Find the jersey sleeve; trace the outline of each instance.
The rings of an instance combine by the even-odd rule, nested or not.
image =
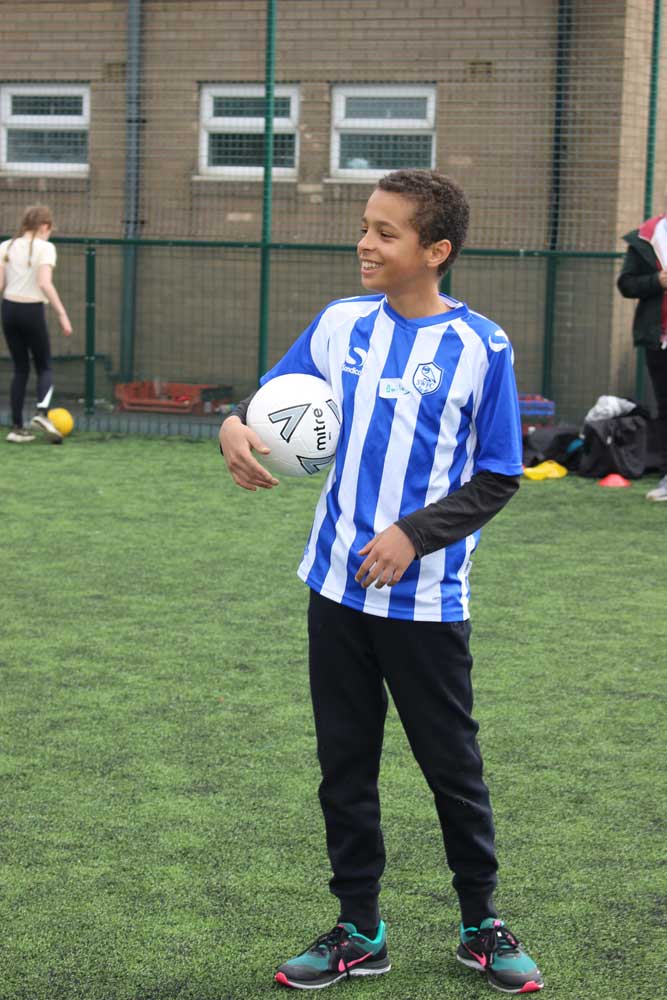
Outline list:
[[[522,431],[518,397],[513,367],[513,353],[509,341],[502,332],[498,331],[490,337],[487,347],[489,362],[482,386],[482,397],[475,416],[477,439],[474,461],[474,473],[486,471],[512,476],[521,474],[523,470]]]
[[[55,268],[57,259],[57,253],[54,244],[44,240],[39,249],[39,258],[37,262],[38,266],[44,265],[45,264]]]
[[[279,361],[260,378],[260,386],[278,376],[289,374],[309,374],[330,381],[330,377],[328,353],[328,334],[327,311],[325,308],[301,334]]]

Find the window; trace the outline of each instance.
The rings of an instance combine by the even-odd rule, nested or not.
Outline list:
[[[199,174],[241,179],[261,179],[263,175],[265,98],[264,85],[207,85],[202,87]],[[273,173],[276,177],[296,178],[298,159],[298,88],[294,86],[276,85],[274,99]]]
[[[86,86],[41,84],[20,85],[2,85],[0,96],[1,122],[0,151],[0,169],[9,172],[51,174],[88,173],[88,144],[90,112],[90,88]]]
[[[333,87],[332,141],[331,146],[331,177],[358,179],[374,179],[391,170],[411,167],[432,169],[435,162],[435,87],[422,85],[360,86],[345,85]]]

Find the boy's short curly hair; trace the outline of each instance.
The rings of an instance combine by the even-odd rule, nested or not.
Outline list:
[[[425,247],[444,239],[449,239],[452,248],[449,257],[437,270],[440,275],[444,274],[455,261],[465,241],[469,222],[469,205],[461,187],[450,178],[438,171],[418,169],[401,169],[390,173],[379,179],[377,187],[381,190],[402,195],[412,200],[417,207],[411,221],[418,234],[420,244]]]

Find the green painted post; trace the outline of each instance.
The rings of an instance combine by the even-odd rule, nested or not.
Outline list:
[[[86,415],[93,415],[95,411],[95,384],[96,322],[96,248],[92,245],[87,245],[86,250],[85,305],[85,318],[86,340],[84,361],[85,375],[84,411]]]
[[[659,74],[660,52],[661,17],[661,0],[654,0],[651,66],[646,156],[646,165],[644,203],[644,219],[650,218],[652,213],[655,160],[656,126]],[[640,346],[636,353],[635,398],[640,401],[644,398],[645,372],[645,351]]]
[[[133,377],[134,363],[134,351],[136,304],[137,270],[137,244],[131,243],[122,247],[122,287],[121,310],[120,365],[120,373],[123,381],[131,381]]]
[[[557,253],[550,253],[546,260],[546,279],[544,317],[544,343],[543,352],[542,383],[541,394],[550,400],[552,391],[553,347],[555,327],[556,293],[558,257]]]
[[[258,381],[267,369],[270,284],[272,208],[272,187],[275,89],[275,45],[277,0],[267,0],[266,28],[264,154],[262,222],[260,261],[259,319],[258,344]]]

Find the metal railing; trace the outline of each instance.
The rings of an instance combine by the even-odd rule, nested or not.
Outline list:
[[[623,255],[618,252],[471,248],[463,251],[457,267],[443,279],[442,290],[462,298],[461,286],[466,284],[466,265],[488,263],[487,274],[491,274],[494,264],[515,262],[517,270],[527,263],[539,264],[540,288],[535,292],[536,308],[541,310],[541,329],[533,319],[526,321],[526,341],[531,355],[540,356],[539,376],[533,371],[530,383],[519,388],[551,398],[554,388],[555,347],[558,342],[558,330],[571,326],[576,319],[577,307],[572,303],[569,310],[558,307],[559,276],[567,263],[619,262]],[[91,418],[96,412],[96,370],[100,355],[98,257],[102,249],[117,247],[121,253],[130,243],[140,254],[152,250],[195,250],[205,252],[209,260],[222,250],[261,256],[266,264],[285,255],[354,255],[354,245],[302,244],[256,241],[241,242],[227,241],[62,237],[55,241],[63,247],[81,247],[84,262],[85,346],[83,361],[83,413]],[[126,342],[127,328],[121,323],[116,339],[111,377],[114,382],[127,382],[159,370],[160,361],[144,358],[140,371],[127,366],[127,359],[135,357],[135,344]],[[277,326],[270,335],[268,323],[261,323],[255,349],[255,370],[257,377],[266,370],[268,358],[282,353],[283,346],[298,335],[300,328],[291,328],[289,318],[283,316],[279,348],[271,341],[278,333]],[[598,279],[600,302],[618,295],[607,271]],[[270,288],[261,280],[257,315],[268,316]],[[590,337],[582,339],[579,359],[573,358],[573,365],[582,370],[586,365],[586,355],[591,349]],[[501,312],[509,283],[506,276],[489,312],[496,319],[496,301]],[[161,364],[169,357],[170,338],[167,330],[160,341]],[[211,316],[224,310],[224,296],[221,292],[219,303],[213,297],[208,306]],[[239,336],[237,331],[215,331],[216,340],[232,339]],[[222,373],[210,370],[201,373],[210,380],[219,378]],[[604,353],[603,337],[609,335],[603,323],[599,352]],[[135,287],[139,297],[148,290],[140,281]],[[178,284],[172,282],[171,296],[179,296]],[[331,288],[330,298],[338,297],[338,289]],[[108,306],[102,320],[109,326]],[[105,332],[103,349],[107,348],[109,337]],[[246,372],[246,381],[253,382],[253,375]],[[471,295],[470,304],[475,308],[475,297]],[[583,276],[580,281],[587,284],[589,279]],[[507,331],[513,340],[512,328]],[[233,382],[244,382],[237,377]]]

